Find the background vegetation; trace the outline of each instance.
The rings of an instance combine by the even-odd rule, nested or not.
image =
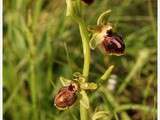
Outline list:
[[[73,72],[82,71],[83,63],[83,55],[78,26],[65,16],[66,12],[66,7],[65,0],[4,0],[4,8],[3,12],[4,18],[3,33],[4,31],[3,58],[3,104],[3,116],[5,120],[63,120],[79,120],[79,104],[77,104],[71,108],[65,111],[60,111],[56,109],[53,102],[53,98],[58,89],[62,86],[59,80],[60,76],[71,78]],[[91,106],[90,111],[92,115],[96,109],[109,111],[112,113],[117,112],[112,119],[121,120],[156,120],[156,103],[157,95],[156,91],[157,81],[156,69],[157,61],[157,43],[156,14],[157,0],[96,0],[91,6],[84,5],[84,13],[86,21],[88,25],[94,25],[100,13],[108,9],[112,10],[110,20],[116,25],[117,29],[123,36],[126,44],[126,54],[120,57],[104,55],[98,49],[92,52],[92,58],[90,80],[95,82],[97,78],[101,76],[110,65],[116,65],[110,77],[103,86],[103,89],[91,93],[88,92],[90,99]],[[112,84],[110,79],[112,79],[116,82],[114,90],[110,90],[108,86]]]

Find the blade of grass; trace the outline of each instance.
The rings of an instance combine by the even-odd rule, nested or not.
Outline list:
[[[3,112],[5,113],[6,110],[11,106],[12,102],[16,96],[17,96],[18,92],[22,86],[22,84],[24,80],[24,79],[20,81],[15,88],[14,88],[12,93],[8,99],[4,104]]]
[[[151,18],[151,23],[154,36],[155,40],[157,39],[157,34],[156,25],[156,21],[154,15],[154,13],[152,7],[152,1],[150,0],[148,0],[148,11],[149,15]]]
[[[70,58],[69,51],[67,47],[67,44],[65,42],[64,45],[66,53],[68,63],[71,70],[71,73],[73,73],[72,62]]]
[[[154,114],[157,112],[156,110],[152,108],[145,105],[140,105],[142,104],[138,105],[140,104],[124,104],[126,105],[121,105],[118,107],[117,107],[115,111],[118,112],[128,110],[140,110],[144,112],[148,112]]]
[[[145,50],[141,50],[141,53],[140,51],[138,58],[137,56],[137,60],[135,64],[132,69],[123,82],[118,89],[117,94],[119,94],[123,92],[128,84],[131,80],[137,73],[137,72],[141,70],[144,64],[146,64],[147,61],[149,56],[149,50],[147,49],[143,49]]]
[[[115,111],[117,107],[118,109],[119,105],[119,104],[115,99],[111,92],[109,92],[106,88],[102,87],[100,87],[98,91],[103,93],[106,99],[109,101],[113,108],[112,112],[115,113],[117,112]],[[127,113],[122,111],[120,114],[127,119],[124,120],[131,120],[131,118],[129,117]],[[116,116],[115,115],[115,117],[116,117]]]
[[[151,84],[153,81],[154,77],[152,75],[151,77],[150,75],[149,80],[147,80],[147,84],[145,90],[144,89],[144,94],[143,105],[146,105],[146,100],[150,93],[150,88]],[[143,120],[146,120],[146,113],[144,113],[143,116]]]

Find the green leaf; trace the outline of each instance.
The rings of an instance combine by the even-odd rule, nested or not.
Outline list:
[[[86,107],[84,108],[89,109],[89,99],[85,91],[83,90],[81,90],[80,95],[81,93],[82,97],[80,101],[80,104],[84,106],[82,107]]]
[[[114,65],[111,65],[105,72],[101,77],[100,79],[102,80],[106,80],[110,75],[114,67]]]
[[[109,118],[106,120],[111,120],[109,119],[110,117],[110,113],[105,111],[99,111],[93,114],[95,115],[92,116],[92,120],[95,120],[100,119],[100,120],[104,118]]]

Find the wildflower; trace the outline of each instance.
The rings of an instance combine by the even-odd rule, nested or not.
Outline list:
[[[59,91],[57,95],[55,96],[54,103],[57,108],[62,110],[68,108],[68,107],[73,105],[75,102],[77,98],[77,94],[76,94],[78,90],[78,85],[75,83],[71,83],[70,85],[62,87]]]
[[[94,49],[98,46],[101,45],[101,49],[102,47],[106,53],[110,55],[119,55],[117,56],[124,54],[125,49],[125,45],[122,37],[115,32],[114,31],[112,26],[109,22],[107,25],[100,25],[95,27],[97,28],[94,28],[94,30],[93,35],[90,41],[90,46],[93,50]]]
[[[61,88],[55,96],[54,101],[54,105],[60,110],[64,110],[71,106],[75,103],[77,99],[77,95],[80,93],[81,94],[80,90],[81,91],[86,90],[93,90],[97,89],[97,84],[92,82],[85,82],[85,77],[80,74],[82,73],[77,72],[73,74],[73,79],[70,80],[65,78],[61,77],[60,78],[61,83],[65,86]]]

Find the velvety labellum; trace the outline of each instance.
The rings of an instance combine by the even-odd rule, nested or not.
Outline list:
[[[114,34],[109,34],[105,36],[104,35],[104,39],[102,43],[102,44],[106,52],[109,54],[121,55],[124,54],[125,49],[125,45],[123,40],[122,37],[118,36],[120,35]]]
[[[81,0],[84,2],[89,5],[93,3],[95,1],[93,0]]]
[[[76,93],[78,89],[77,85],[72,83],[68,86],[65,86],[61,88],[56,96],[55,95],[54,103],[57,108],[63,109],[68,108],[68,107],[73,105],[75,102],[77,98],[77,94]]]

